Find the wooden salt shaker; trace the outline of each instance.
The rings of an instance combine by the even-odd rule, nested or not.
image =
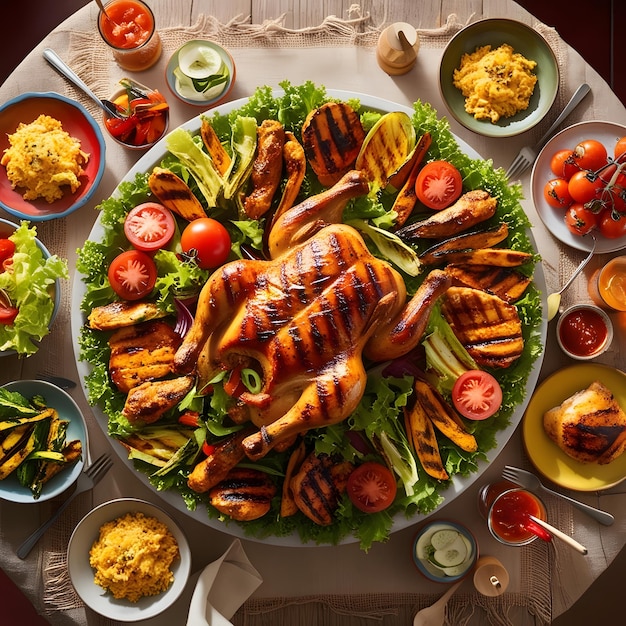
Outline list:
[[[491,597],[495,597],[503,594],[507,589],[509,582],[509,576],[508,572],[499,560],[492,556],[485,555],[479,558],[475,566],[473,580],[475,588],[483,595]]]
[[[392,24],[384,29],[379,36],[377,47],[377,60],[380,67],[389,75],[399,75],[407,73],[415,65],[420,43],[418,33],[412,25],[404,22],[398,22]]]

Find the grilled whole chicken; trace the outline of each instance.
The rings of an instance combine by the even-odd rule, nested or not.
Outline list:
[[[209,278],[200,295],[195,320],[175,356],[175,371],[188,374],[196,369],[201,352],[214,369],[228,369],[241,364],[258,368],[262,375],[262,387],[258,393],[244,392],[240,397],[251,420],[259,430],[244,439],[242,445],[248,457],[256,461],[277,445],[311,429],[339,423],[353,412],[364,394],[366,375],[362,355],[365,348],[369,359],[382,360],[409,353],[420,341],[428,316],[437,299],[451,284],[446,272],[434,270],[427,276],[419,290],[408,303],[403,278],[387,263],[371,255],[359,233],[347,224],[334,224],[322,228],[307,239],[271,260],[239,260],[224,265]],[[307,200],[310,211],[301,214],[298,205],[287,211],[276,224],[291,223],[294,233],[300,236],[294,214],[301,215],[301,229],[315,231],[319,224],[325,224],[328,212],[336,214],[335,201],[327,204],[328,192],[323,192],[318,198],[322,208]]]

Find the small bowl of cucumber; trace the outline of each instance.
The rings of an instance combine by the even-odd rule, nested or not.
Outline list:
[[[236,71],[233,59],[229,52],[221,46],[210,40],[190,40],[182,46],[171,56],[166,69],[166,76],[168,85],[173,94],[187,104],[208,107],[216,105],[226,97],[234,84]]]
[[[432,520],[420,528],[414,539],[412,556],[414,563],[421,574],[431,581],[442,583],[453,583],[462,579],[473,569],[478,557],[478,545],[474,536],[467,528],[460,523],[448,520]]]

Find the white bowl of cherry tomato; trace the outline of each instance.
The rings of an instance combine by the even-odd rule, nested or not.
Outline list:
[[[531,176],[531,190],[534,203],[540,217],[548,229],[561,241],[581,250],[591,250],[591,237],[586,237],[592,230],[598,241],[597,252],[613,252],[626,246],[626,127],[609,122],[593,121],[576,124],[565,129],[553,137],[541,151],[534,165]]]
[[[119,82],[124,87],[113,95],[112,100],[121,115],[116,117],[105,111],[104,116],[104,126],[114,140],[125,147],[136,150],[144,150],[151,147],[164,136],[168,128],[169,122],[169,106],[164,96],[157,90],[149,88],[131,79],[125,78]]]

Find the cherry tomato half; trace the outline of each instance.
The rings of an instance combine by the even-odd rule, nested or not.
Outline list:
[[[111,262],[108,272],[108,276],[111,286],[118,296],[124,300],[138,300],[150,294],[156,282],[157,274],[156,266],[153,260],[147,253],[137,250],[129,250],[120,254]]]
[[[10,325],[13,323],[19,312],[17,308],[12,306],[6,306],[0,303],[0,324],[6,325]]]
[[[573,234],[581,236],[589,232],[596,227],[598,219],[598,215],[580,203],[573,203],[565,212],[564,220],[567,227]]]
[[[0,267],[8,259],[12,258],[15,251],[15,245],[13,241],[7,238],[0,238]]]
[[[572,202],[572,198],[569,191],[568,181],[563,178],[556,178],[548,181],[544,187],[544,197],[547,203],[552,207],[566,209]]]
[[[163,248],[169,243],[175,232],[175,221],[173,215],[166,207],[154,202],[146,202],[133,208],[126,217],[124,224],[124,231],[128,240],[136,249],[149,252]]]
[[[397,491],[397,484],[393,473],[385,466],[376,462],[368,461],[355,468],[350,475],[347,482],[346,491],[351,501],[355,507],[364,512],[369,513],[379,512],[389,507],[394,501]]]
[[[211,218],[200,218],[192,221],[184,229],[181,236],[181,246],[184,254],[195,258],[199,266],[203,269],[209,269],[217,267],[226,262],[230,253],[231,241],[228,231],[219,221]]]
[[[577,144],[574,150],[575,159],[581,169],[585,169],[594,171],[599,169],[607,163],[607,150],[601,142],[593,139],[586,139]]]
[[[454,384],[451,395],[454,406],[459,413],[468,419],[481,420],[491,417],[498,411],[502,402],[502,390],[497,380],[490,373],[480,370],[469,370],[461,375]]]
[[[600,214],[598,222],[598,229],[603,236],[609,239],[617,239],[626,236],[626,215],[621,215],[613,211],[607,209]]]
[[[421,169],[415,183],[415,189],[418,199],[427,207],[434,210],[440,210],[449,206],[460,197],[462,190],[462,178],[458,168],[446,161],[441,160],[428,163]]]

